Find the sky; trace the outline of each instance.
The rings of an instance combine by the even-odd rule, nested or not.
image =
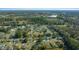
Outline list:
[[[78,11],[79,5],[79,0],[0,0],[0,9],[2,9],[2,10],[6,8],[7,8],[8,11],[8,8],[15,9],[19,9],[17,8],[22,9],[67,9],[68,10],[73,9],[71,10],[77,9]]]
[[[79,0],[0,0],[0,7],[4,8],[2,7],[7,8],[33,8],[31,7],[38,8],[56,8],[54,7],[59,8],[66,8],[64,7],[69,8],[70,8],[74,7],[75,8],[79,7],[78,3],[79,5]]]

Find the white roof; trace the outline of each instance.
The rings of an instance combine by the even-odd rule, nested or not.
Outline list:
[[[47,16],[50,17],[57,17],[57,15],[50,15],[52,16]]]

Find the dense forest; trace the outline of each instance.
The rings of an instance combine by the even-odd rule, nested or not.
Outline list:
[[[62,11],[56,10],[35,10],[37,11],[33,10],[23,10],[19,11],[17,10],[15,11],[0,11],[0,50],[78,50],[79,48],[79,11],[77,10],[78,11],[72,10],[74,11],[70,10],[69,11],[67,10],[60,10]]]

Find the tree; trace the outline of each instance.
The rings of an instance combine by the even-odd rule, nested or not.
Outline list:
[[[22,31],[21,30],[17,30],[15,34],[15,38],[22,38],[23,36]]]

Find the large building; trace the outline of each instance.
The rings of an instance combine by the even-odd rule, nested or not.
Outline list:
[[[56,18],[58,16],[56,15],[51,15],[47,17],[51,18]]]

